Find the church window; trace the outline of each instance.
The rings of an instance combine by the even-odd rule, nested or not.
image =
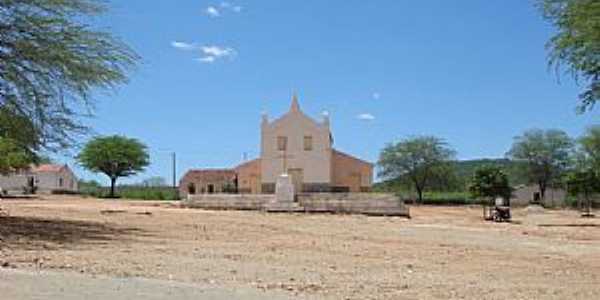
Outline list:
[[[287,137],[283,136],[278,136],[277,139],[277,147],[279,151],[286,151],[287,149]]]
[[[307,151],[311,151],[313,148],[313,141],[312,136],[304,136],[304,150]]]

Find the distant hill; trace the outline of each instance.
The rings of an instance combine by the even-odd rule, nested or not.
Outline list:
[[[455,161],[453,164],[454,174],[448,178],[438,179],[434,184],[433,190],[442,191],[465,191],[468,183],[477,168],[486,165],[493,165],[500,166],[508,175],[510,183],[513,187],[527,183],[526,167],[523,162],[512,161],[508,159],[482,159]],[[396,179],[379,182],[374,185],[374,190],[379,191],[395,191],[407,189],[401,183],[402,179]]]
[[[477,168],[486,165],[493,165],[500,166],[507,174],[509,178],[509,181],[512,186],[516,186],[522,184],[527,184],[526,163],[507,159],[476,159],[474,160],[464,160],[455,162],[455,171],[458,178],[463,178],[467,181],[469,180]]]

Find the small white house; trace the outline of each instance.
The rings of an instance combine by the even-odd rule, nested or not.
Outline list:
[[[78,192],[78,180],[68,165],[48,164],[41,164],[43,165],[33,166],[28,170],[13,173],[7,176],[0,176],[0,188],[9,193],[25,193],[34,190],[38,193],[47,194],[56,191]]]
[[[545,205],[550,206],[561,206],[565,205],[566,196],[567,196],[566,192],[563,188],[559,187],[547,187],[545,193],[545,199],[541,200],[541,193],[537,185],[531,184],[533,185],[521,185],[516,187],[513,193],[513,199],[511,199],[511,204],[519,206],[525,206],[533,202],[537,199]]]

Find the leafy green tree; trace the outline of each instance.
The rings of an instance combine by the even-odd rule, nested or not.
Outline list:
[[[538,0],[537,4],[546,20],[547,20],[559,30],[546,45],[549,50],[549,65],[558,71],[563,69],[573,76],[577,82],[587,85],[579,97],[581,103],[578,109],[581,112],[591,109],[600,98],[600,2],[596,0]]]
[[[523,135],[516,137],[511,149],[507,154],[511,159],[527,161],[527,171],[530,182],[538,185],[542,201],[545,197],[545,193],[546,189],[554,180],[558,179],[569,166],[571,162],[571,155],[573,151],[573,141],[564,131],[551,129],[547,130],[532,129],[525,132]]]
[[[584,160],[584,164],[589,168],[596,170],[596,172],[600,172],[600,125],[594,125],[596,126],[589,127],[584,134],[578,141],[579,147],[578,152],[580,155],[580,160]]]
[[[30,164],[37,163],[39,158],[35,153],[37,141],[35,131],[30,121],[11,110],[8,107],[4,106],[0,108],[0,174],[6,174],[15,170],[27,168]]]
[[[567,189],[569,194],[577,197],[582,196],[585,203],[585,207],[588,214],[591,214],[592,202],[590,196],[594,194],[600,193],[600,177],[598,173],[595,169],[589,168],[580,168],[573,171],[569,172],[566,176]]]
[[[469,191],[474,198],[486,198],[493,202],[497,197],[501,197],[505,199],[510,200],[512,193],[512,189],[509,183],[507,174],[498,166],[489,165],[480,167],[474,173],[469,185]]]
[[[391,143],[386,146],[380,154],[378,165],[380,169],[378,174],[384,179],[389,179],[402,178],[408,181],[417,191],[419,204],[423,202],[423,191],[430,186],[434,178],[442,176],[451,170],[448,165],[455,155],[455,151],[450,148],[442,139],[432,136],[417,136],[419,137],[408,138],[396,143]]]
[[[82,117],[92,115],[94,104],[92,93],[101,90],[110,90],[127,81],[126,71],[135,65],[138,57],[129,47],[108,33],[97,30],[90,24],[94,17],[106,10],[101,0],[0,0],[0,108],[11,110],[8,117],[16,119],[26,118],[34,130],[11,130],[11,135],[19,135],[16,141],[28,140],[33,143],[29,150],[34,151],[41,147],[51,150],[62,150],[73,144],[79,135],[87,132],[87,127],[81,123]]]
[[[81,165],[92,172],[103,173],[109,177],[111,182],[110,197],[115,197],[115,185],[118,178],[123,177],[128,177],[144,170],[149,163],[149,156],[147,152],[147,147],[142,143],[135,139],[114,135],[116,136],[98,137],[87,143],[77,157],[77,159]]]
[[[0,175],[6,175],[12,171],[20,169],[25,169],[29,167],[31,163],[35,161],[35,156],[31,153],[19,146],[19,144],[13,140],[8,138],[4,138],[0,137]]]

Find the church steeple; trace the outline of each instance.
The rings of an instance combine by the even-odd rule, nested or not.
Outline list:
[[[300,111],[300,107],[299,106],[297,94],[294,92],[292,97],[292,101],[290,109],[291,112],[298,112]]]

